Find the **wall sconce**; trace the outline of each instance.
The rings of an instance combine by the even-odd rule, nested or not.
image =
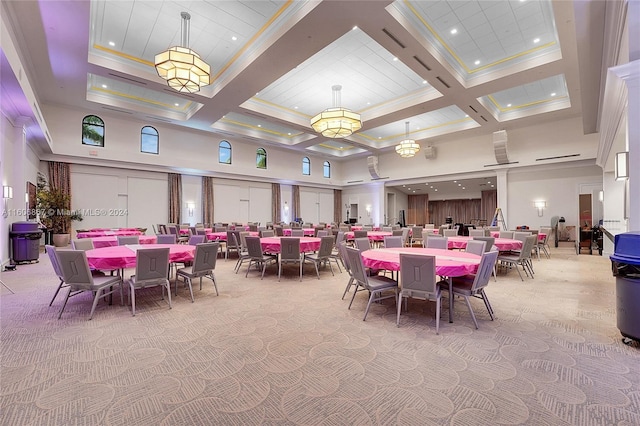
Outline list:
[[[13,197],[13,189],[11,186],[5,185],[3,187],[3,199],[12,199]]]
[[[538,216],[541,217],[543,216],[543,209],[546,208],[546,201],[542,200],[537,200],[539,201],[534,201],[534,206],[537,208],[538,212]]]
[[[598,197],[600,202],[603,202],[604,200],[604,194],[602,190],[600,192],[599,190],[599,195]]]
[[[284,210],[287,211],[289,210],[288,202],[286,200],[284,203]]]
[[[371,205],[367,205],[366,208],[366,212],[368,216],[371,216]]]
[[[188,213],[190,217],[192,217],[194,213],[195,205],[195,203],[190,202],[192,203],[187,203]]]
[[[615,180],[625,180],[629,178],[629,165],[628,152],[617,152],[615,158]]]

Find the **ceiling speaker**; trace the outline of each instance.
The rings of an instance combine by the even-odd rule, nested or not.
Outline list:
[[[506,130],[502,130],[493,133],[493,142],[495,157],[498,164],[505,164],[509,163],[507,151],[507,134]]]
[[[367,163],[368,169],[370,174],[373,179],[379,179],[380,177],[378,169],[378,157],[376,156],[368,156],[367,159]]]
[[[427,146],[423,148],[424,152],[424,155],[426,159],[435,159],[436,157],[436,148],[432,146]]]

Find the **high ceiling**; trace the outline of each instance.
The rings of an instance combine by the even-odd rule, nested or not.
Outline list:
[[[3,1],[22,38],[17,42],[31,63],[31,78],[42,103],[70,105],[100,114],[123,113],[154,124],[160,122],[212,132],[220,139],[234,137],[340,159],[390,152],[405,136],[405,122],[410,122],[410,136],[424,147],[448,141],[461,134],[487,134],[510,127],[582,114],[573,2],[525,0],[501,1],[265,1]],[[153,64],[155,55],[181,42],[180,12],[190,12],[190,45],[212,68],[212,83],[196,94],[179,94],[158,77]],[[363,129],[344,139],[329,139],[315,133],[309,125],[310,117],[332,106],[332,85],[342,85],[341,105],[361,114]]]

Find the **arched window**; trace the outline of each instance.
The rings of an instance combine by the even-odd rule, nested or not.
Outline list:
[[[262,148],[258,148],[256,152],[256,167],[262,169],[266,169],[267,167],[267,155],[266,150]]]
[[[219,143],[219,163],[227,164],[231,164],[232,162],[232,150],[231,146],[229,142],[225,140],[224,140]]]
[[[141,152],[146,153],[159,154],[159,135],[158,130],[151,126],[144,126],[141,130]]]
[[[104,147],[104,140],[105,130],[104,121],[100,117],[93,115],[88,115],[83,118],[82,125],[82,144],[94,146]]]
[[[308,157],[304,157],[302,160],[302,171],[303,175],[310,175],[310,161]]]
[[[330,178],[331,176],[331,166],[329,162],[327,161],[325,161],[323,165],[323,176],[326,178]]]

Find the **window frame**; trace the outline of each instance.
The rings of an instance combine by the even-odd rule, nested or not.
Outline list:
[[[323,177],[326,178],[331,178],[331,165],[329,161],[324,161],[323,166]]]
[[[311,163],[309,157],[303,157],[302,162],[302,174],[305,176],[310,176],[311,174]],[[306,173],[305,170],[305,165],[306,167]]]
[[[256,150],[256,168],[261,169],[267,169],[267,151],[263,148],[261,147]],[[264,166],[261,166],[260,161],[261,157],[265,158],[264,159]]]
[[[232,163],[232,147],[230,142],[226,140],[223,140],[219,142],[218,149],[218,158],[219,164],[226,164],[231,165]],[[227,162],[221,160],[221,153],[223,149],[228,151],[228,161],[225,161]],[[223,146],[221,145],[225,144],[228,146]]]
[[[159,133],[158,131],[155,127],[147,125],[141,128],[141,142],[140,149],[141,153],[143,153],[159,155]],[[143,145],[142,143],[143,139],[143,135],[146,135],[144,134],[151,136],[155,136],[155,152],[153,151],[147,151],[143,150]],[[150,133],[145,133],[145,129],[152,129],[155,133],[155,135],[154,135]]]
[[[95,147],[104,147],[105,143],[106,127],[103,119],[95,114],[90,114],[83,117],[82,122],[82,132],[81,139],[83,145]],[[85,138],[85,125],[88,126],[97,127],[102,129],[102,134],[100,135],[99,132],[96,132],[101,138],[101,143],[86,143],[84,139],[91,140],[91,138]],[[99,124],[88,122],[86,120],[94,117],[97,118],[100,122]],[[96,131],[92,129],[91,130],[95,132]]]

